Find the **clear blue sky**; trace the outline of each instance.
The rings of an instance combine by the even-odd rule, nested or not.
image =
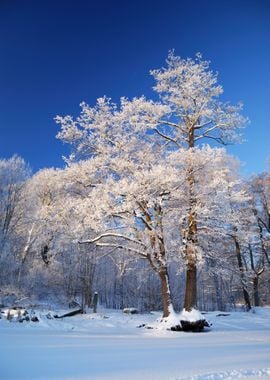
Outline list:
[[[224,99],[234,102],[241,100],[245,105],[245,115],[249,116],[251,123],[245,132],[246,143],[229,149],[245,163],[244,173],[260,172],[266,169],[265,162],[270,153],[270,1],[266,0],[212,0],[191,1],[171,0],[161,1],[121,0],[53,0],[0,0],[0,157],[9,157],[15,152],[26,159],[34,169],[63,165],[61,157],[65,150],[61,142],[55,139],[58,128],[53,119],[56,114],[64,115],[68,114],[77,115],[82,100],[94,105],[96,98],[105,94],[117,101],[120,96],[134,97],[143,94],[149,97],[152,93],[153,79],[148,75],[149,70],[163,66],[169,49],[175,48],[177,54],[183,57],[192,56],[199,51],[207,59],[211,60],[213,69],[219,71],[219,79],[225,90]]]

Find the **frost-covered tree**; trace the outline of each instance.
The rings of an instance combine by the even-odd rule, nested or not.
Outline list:
[[[154,271],[161,277],[164,317],[168,317],[171,305],[168,275],[168,251],[170,245],[168,237],[175,228],[180,229],[179,213],[181,217],[182,255],[184,263],[187,259],[187,235],[186,224],[190,214],[188,183],[189,168],[191,164],[198,177],[196,193],[197,204],[196,211],[202,221],[204,215],[214,210],[210,201],[217,188],[221,189],[222,179],[221,171],[225,172],[228,158],[223,150],[213,149],[207,146],[200,150],[196,148],[187,150],[171,151],[161,159],[162,151],[151,135],[142,141],[142,134],[133,132],[125,111],[117,110],[116,106],[110,106],[110,114],[101,109],[109,107],[108,101],[99,100],[97,106],[90,113],[90,107],[83,104],[81,115],[74,121],[69,117],[56,119],[61,123],[61,131],[59,137],[72,144],[75,148],[68,161],[70,165],[66,172],[75,173],[70,183],[68,191],[74,202],[71,208],[75,220],[83,218],[82,230],[77,235],[83,237],[89,233],[92,237],[86,242],[95,243],[100,247],[125,250],[128,254],[147,259]],[[215,201],[215,211],[221,208],[222,194]],[[174,247],[174,252],[179,256],[180,241],[174,237],[174,244],[178,241],[178,247]],[[82,157],[82,152],[90,157],[76,163],[71,163]]]
[[[50,220],[54,202],[57,195],[56,189],[55,189],[57,181],[57,171],[53,169],[44,169],[35,174],[26,184],[23,193],[22,205],[24,212],[20,230],[21,235],[24,236],[24,242],[18,256],[21,262],[18,277],[18,282],[20,283],[22,274],[25,270],[24,266],[29,254],[34,251],[38,253],[38,255],[43,261],[43,262],[48,264],[48,254],[50,242],[52,241],[52,230],[56,232],[55,227],[50,224]]]
[[[129,165],[130,173],[128,177],[119,175],[117,179],[111,177],[104,186],[99,187],[99,199],[101,202],[100,209],[103,209],[104,221],[104,225],[100,233],[92,239],[83,242],[95,243],[100,248],[123,250],[129,256],[134,258],[147,260],[151,268],[159,276],[161,283],[161,289],[163,304],[163,317],[167,318],[173,310],[169,281],[168,268],[170,260],[170,256],[168,251],[172,245],[167,240],[167,231],[173,227],[172,221],[175,219],[175,212],[166,205],[166,195],[170,190],[170,188],[175,187],[179,178],[176,171],[172,168],[159,165],[140,170],[134,165]],[[87,201],[83,203],[87,206]],[[89,210],[90,206],[85,208]]]
[[[183,59],[170,52],[167,61],[167,66],[161,69],[150,71],[156,82],[154,89],[160,96],[160,102],[147,101],[144,97],[130,101],[123,100],[123,110],[129,118],[130,123],[134,126],[135,133],[142,130],[155,132],[158,137],[162,139],[167,150],[184,148],[192,149],[204,141],[213,141],[221,144],[225,144],[237,141],[239,137],[238,130],[245,125],[246,119],[240,115],[241,104],[235,106],[218,100],[223,91],[222,87],[217,82],[217,74],[210,70],[208,61],[203,60],[199,53],[195,59]],[[198,257],[197,216],[195,211],[197,202],[195,194],[196,186],[196,173],[191,165],[187,170],[187,178],[189,197],[189,215],[186,226],[186,255],[187,259],[185,309],[189,311],[196,307],[197,299],[196,291],[197,287],[196,281]]]
[[[159,95],[160,101],[148,100],[144,97],[131,99],[121,98],[119,107],[106,97],[98,99],[96,106],[91,107],[85,103],[81,104],[81,114],[75,119],[70,116],[55,118],[61,127],[58,138],[71,145],[71,155],[65,160],[69,163],[83,159],[92,159],[99,168],[95,175],[96,183],[105,183],[110,175],[116,182],[120,182],[121,176],[128,176],[126,169],[128,163],[136,163],[136,170],[141,171],[148,166],[153,167],[153,163],[171,163],[171,157],[175,158],[174,167],[179,166],[184,173],[186,208],[184,213],[179,210],[179,216],[175,228],[181,227],[181,231],[178,235],[182,237],[181,251],[186,263],[186,290],[184,308],[189,311],[196,307],[197,299],[197,266],[204,252],[199,242],[198,225],[201,214],[200,191],[205,191],[198,185],[204,175],[201,167],[205,167],[207,159],[204,153],[208,152],[209,162],[213,157],[209,146],[201,157],[199,148],[202,143],[207,141],[223,144],[237,141],[239,137],[238,130],[245,125],[246,119],[240,115],[241,105],[234,106],[228,103],[221,102],[219,98],[223,91],[221,86],[217,82],[217,74],[209,70],[209,62],[203,61],[201,56],[197,55],[195,59],[182,59],[171,52],[167,60],[167,67],[150,72],[156,81],[154,89]],[[213,182],[213,187],[218,186],[218,170],[223,170],[220,165],[217,169],[210,165],[217,178]],[[170,193],[170,197],[177,198],[178,185]],[[184,167],[178,160],[177,151],[181,152],[181,158],[185,163]],[[178,199],[183,194],[179,190]],[[187,153],[184,160],[183,151]]]
[[[269,206],[270,196],[270,178],[268,173],[253,176],[247,183],[247,190],[249,191],[250,199],[249,210],[254,214],[253,234],[253,238],[250,242],[246,254],[248,267],[252,283],[254,306],[259,306],[260,304],[259,280],[267,269],[269,270],[270,261],[269,257],[270,253],[270,210]]]
[[[68,235],[85,243],[95,243],[97,247],[102,248],[105,255],[112,255],[112,251],[123,251],[126,255],[134,260],[142,259],[147,260],[150,266],[160,278],[162,291],[164,317],[168,317],[173,308],[170,296],[168,273],[168,266],[169,256],[165,250],[173,244],[166,244],[164,230],[172,219],[173,211],[170,211],[170,217],[165,213],[169,212],[164,205],[166,194],[170,192],[170,188],[175,187],[180,180],[179,173],[173,167],[156,164],[151,161],[144,163],[143,157],[138,158],[142,153],[136,156],[136,160],[130,153],[126,158],[126,152],[122,152],[119,156],[108,159],[105,155],[105,161],[101,161],[101,156],[94,156],[90,159],[71,164],[61,173],[62,191],[62,196],[56,204],[53,213],[56,217],[56,223],[61,226],[65,225],[69,226],[63,234],[63,239],[68,240]],[[55,221],[51,220],[50,224],[54,226]],[[89,235],[92,239],[85,240]]]
[[[30,175],[30,168],[21,157],[15,155],[9,159],[1,159],[0,162],[0,259],[2,263],[1,267],[5,272],[7,268],[11,269],[12,265],[12,261],[16,256],[20,248],[21,240],[19,229],[22,223],[23,215],[24,210],[22,206],[23,193],[25,184]]]
[[[149,143],[147,137],[143,140],[131,130],[126,121],[126,115],[107,99],[103,98],[97,100],[97,105],[92,108],[83,103],[81,115],[74,121],[70,116],[62,118],[58,117],[57,122],[61,123],[61,131],[58,136],[63,140],[71,144],[74,150],[69,158],[69,163],[77,159],[89,157],[87,160],[79,162],[76,167],[89,165],[93,173],[87,180],[92,195],[85,199],[82,207],[87,210],[89,226],[87,231],[95,231],[100,234],[88,242],[95,242],[100,247],[123,249],[128,253],[147,260],[152,268],[160,277],[162,290],[164,317],[168,317],[172,308],[170,297],[167,262],[163,229],[163,196],[168,190],[179,178],[173,168],[156,163],[159,159],[158,150]],[[117,225],[122,219],[124,224]],[[69,170],[75,167],[73,163]],[[78,201],[76,207],[80,207]],[[81,176],[77,174],[77,179]]]

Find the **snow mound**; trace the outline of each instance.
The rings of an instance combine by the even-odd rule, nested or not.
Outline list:
[[[180,320],[191,322],[194,322],[205,319],[204,318],[203,316],[198,310],[194,309],[190,310],[192,311],[188,311],[185,309],[184,308],[180,315]]]
[[[173,311],[172,310],[170,314],[168,317],[164,318],[162,317],[157,319],[157,321],[151,325],[152,328],[160,330],[169,330],[173,327],[177,326],[181,326],[180,319],[180,314],[178,314]]]

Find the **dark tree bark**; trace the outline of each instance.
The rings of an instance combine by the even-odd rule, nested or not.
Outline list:
[[[186,286],[185,293],[184,308],[188,311],[190,311],[197,306],[197,268],[196,264],[191,261],[192,262],[188,262],[187,266],[186,275]]]
[[[249,311],[251,308],[251,303],[249,295],[246,289],[245,282],[244,267],[242,258],[241,253],[240,245],[236,237],[234,237],[235,249],[236,254],[240,273],[241,283],[242,286],[243,296],[247,311]]]
[[[96,313],[97,313],[98,298],[98,293],[96,292],[94,293],[93,302],[93,312]]]
[[[253,292],[254,302],[254,306],[260,306],[259,289],[259,276],[256,275],[253,279]]]
[[[189,201],[189,211],[187,232],[186,239],[185,256],[187,261],[186,274],[186,285],[185,294],[184,307],[188,312],[197,307],[197,263],[196,254],[197,232],[197,226],[196,215],[194,211],[196,204],[196,197],[194,189],[194,184],[195,180],[193,167],[191,166],[188,170]],[[194,147],[194,128],[190,128],[189,133],[189,147],[190,149]]]
[[[249,252],[251,267],[254,273],[254,276],[252,281],[253,285],[253,294],[254,306],[258,306],[260,305],[259,286],[259,280],[260,276],[264,271],[264,247],[262,239],[261,239],[261,243],[262,247],[261,256],[259,261],[256,266],[251,245],[249,245]],[[261,231],[260,230],[260,234],[263,232]],[[263,237],[260,235],[260,239],[261,238]]]

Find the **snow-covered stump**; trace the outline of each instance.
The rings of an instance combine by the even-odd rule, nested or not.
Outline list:
[[[187,332],[201,332],[203,331],[205,327],[210,327],[209,323],[205,320],[203,316],[198,310],[194,309],[190,310],[192,311],[187,311],[185,308],[180,315],[180,321],[182,329],[182,331]]]
[[[181,320],[182,331],[187,332],[202,332],[204,329],[204,327],[210,327],[208,323],[205,319],[203,319],[193,322]]]

